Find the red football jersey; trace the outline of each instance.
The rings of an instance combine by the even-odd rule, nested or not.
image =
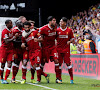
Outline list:
[[[17,29],[19,28],[15,26],[12,30],[13,34],[14,37],[17,32],[19,36],[20,37],[17,37],[14,41],[14,47],[19,47],[17,48],[21,47],[21,45],[22,41],[21,43],[22,34],[23,30]]]
[[[70,39],[74,38],[72,30],[66,27],[67,28],[63,29],[61,27],[57,29],[57,51],[61,52],[62,53],[68,51],[66,52],[70,52],[70,45],[67,45],[67,43]]]
[[[12,41],[7,44],[5,43],[5,39],[9,39],[13,38],[13,35],[11,29],[10,31],[7,27],[2,31],[1,42],[2,43],[1,47],[6,47],[4,48],[12,49],[13,47],[13,41]]]
[[[16,27],[13,27],[12,31],[14,36],[17,32],[19,36],[23,36],[22,35],[23,30],[19,30],[18,27],[14,26]]]
[[[38,35],[38,31],[34,30],[36,31],[32,31],[30,35],[26,38],[22,37],[22,43],[26,43],[28,47],[28,49],[34,51],[32,50],[40,49],[39,44],[39,42],[34,42],[34,38],[38,38],[39,36]]]
[[[14,47],[16,48],[20,48],[21,46],[22,40],[21,42],[22,34],[23,30],[21,30],[17,27],[16,26],[12,29],[13,35],[14,37],[17,32],[18,34],[20,36],[15,39],[14,40]]]
[[[55,46],[56,33],[57,27],[54,28],[54,29],[49,26],[49,24],[46,25],[41,28],[40,29],[39,33],[40,31],[40,35],[44,36],[43,37],[42,47],[46,48],[50,48]]]

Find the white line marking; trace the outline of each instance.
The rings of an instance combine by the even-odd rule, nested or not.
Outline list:
[[[51,88],[46,86],[35,84],[30,83],[26,82],[26,84],[32,85],[40,87],[47,89],[54,90],[59,90],[57,89]],[[20,80],[16,80],[16,81],[21,82]],[[10,78],[7,79],[12,80]]]

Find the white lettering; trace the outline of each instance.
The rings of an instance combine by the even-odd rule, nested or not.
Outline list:
[[[59,38],[68,38],[68,35],[59,35]]]
[[[52,36],[56,35],[56,32],[52,32],[51,34],[50,32],[48,36]]]

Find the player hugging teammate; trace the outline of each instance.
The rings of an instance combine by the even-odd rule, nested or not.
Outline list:
[[[57,30],[56,19],[56,18],[52,16],[49,16],[47,20],[48,20],[48,24],[38,29],[36,27],[34,30],[34,22],[32,21],[27,21],[25,17],[23,16],[22,15],[16,23],[16,26],[12,28],[12,22],[11,20],[7,20],[5,21],[6,27],[2,32],[2,36],[1,38],[2,44],[0,48],[0,71],[1,83],[4,84],[8,84],[7,79],[10,74],[11,67],[12,65],[12,77],[11,81],[12,83],[16,83],[16,79],[15,78],[18,72],[19,68],[20,61],[22,61],[22,79],[21,84],[24,84],[26,81],[27,63],[29,60],[31,64],[30,67],[32,68],[30,69],[31,73],[31,83],[35,83],[34,84],[41,82],[41,75],[43,75],[46,79],[48,84],[50,75],[43,72],[44,65],[49,62],[49,59],[52,63],[54,60],[55,65],[56,81],[56,83],[62,83],[61,72],[61,66],[64,60],[68,68],[68,70],[70,77],[70,83],[73,84],[73,73],[70,58],[70,43],[73,42],[74,38],[73,34],[71,29],[67,28],[66,24],[67,20],[64,16],[60,21],[60,26]],[[5,64],[7,61],[7,68],[5,74],[5,78],[3,78],[3,75]],[[34,76],[35,70],[37,73],[37,81],[34,80]],[[55,44],[55,39],[57,43],[57,45],[55,45]],[[13,62],[13,66],[12,64]]]

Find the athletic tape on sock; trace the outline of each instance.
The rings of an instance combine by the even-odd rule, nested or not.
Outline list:
[[[59,62],[58,64],[55,64],[55,66],[59,66]]]
[[[36,70],[40,70],[40,67],[36,67]]]
[[[72,68],[72,65],[71,65],[66,68],[70,69]]]

